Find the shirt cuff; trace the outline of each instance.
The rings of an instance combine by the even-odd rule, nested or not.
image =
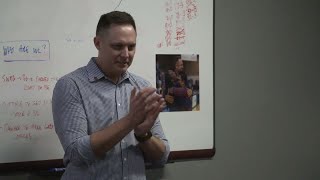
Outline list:
[[[96,159],[95,155],[92,149],[90,141],[90,137],[91,136],[87,135],[76,140],[76,142],[67,149],[69,155],[70,163],[79,164],[84,164],[89,165],[93,163]]]

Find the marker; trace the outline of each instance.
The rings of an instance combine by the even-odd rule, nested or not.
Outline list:
[[[51,172],[60,172],[65,171],[65,168],[52,168],[47,171]]]

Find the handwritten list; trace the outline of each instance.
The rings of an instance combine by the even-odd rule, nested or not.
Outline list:
[[[182,47],[186,43],[187,33],[186,26],[186,22],[195,19],[198,15],[198,11],[197,4],[196,0],[167,0],[165,3],[165,16],[164,27],[165,35],[164,39],[166,39],[160,43],[157,44],[157,48],[168,47],[173,47],[178,48]]]
[[[46,94],[51,94],[54,85],[57,81],[59,77],[56,77],[45,75],[26,73],[2,73],[0,76],[0,87],[3,97],[0,97],[0,113],[1,117],[0,126],[0,134],[5,135],[17,140],[23,140],[32,141],[35,137],[40,136],[42,132],[55,130],[51,117],[49,120],[47,115],[51,113],[51,98]]]

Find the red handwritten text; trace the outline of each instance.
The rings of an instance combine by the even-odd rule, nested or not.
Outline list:
[[[40,132],[46,130],[53,130],[54,128],[54,127],[53,123],[49,123],[39,124],[35,123],[25,124],[12,124],[6,123],[2,126],[0,126],[0,132],[11,133],[17,138],[22,139],[32,140],[32,132]]]
[[[13,101],[4,101],[0,103],[0,106],[5,107],[10,107],[14,108],[17,107],[22,108],[27,107],[42,106],[42,107],[47,105],[51,105],[52,104],[52,100],[50,99],[45,99],[43,100],[35,100],[25,101],[21,100]]]
[[[184,45],[186,41],[187,33],[185,27],[185,23],[186,19],[188,21],[196,18],[198,12],[196,0],[167,0],[165,3],[165,22],[164,26],[165,36],[165,43],[166,47],[175,46],[173,47],[179,48],[179,47]],[[162,48],[164,43],[162,42],[157,44],[157,48]]]

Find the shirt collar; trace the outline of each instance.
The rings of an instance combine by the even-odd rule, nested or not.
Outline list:
[[[92,57],[88,63],[86,67],[86,68],[88,75],[89,82],[93,82],[98,80],[104,77],[104,73],[100,70],[96,63],[96,58],[94,57]]]
[[[86,69],[88,73],[88,78],[89,82],[94,82],[99,80],[104,77],[106,78],[104,79],[108,79],[97,65],[96,62],[96,57],[92,57],[88,63],[86,67]],[[121,77],[118,83],[120,83],[125,80],[130,78],[130,74],[127,70]]]

